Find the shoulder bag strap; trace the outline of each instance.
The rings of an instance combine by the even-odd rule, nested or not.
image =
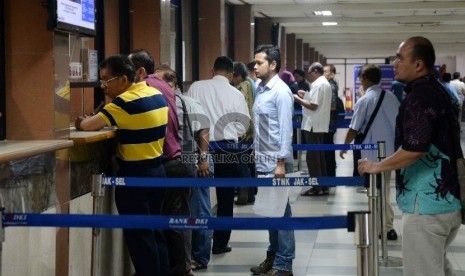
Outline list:
[[[367,135],[370,128],[380,108],[382,102],[384,98],[386,92],[383,90],[382,89],[380,97],[374,110],[368,122],[364,132],[364,136],[366,136]]]
[[[182,105],[183,113],[183,122],[188,126],[190,134],[194,139],[194,132],[193,132],[191,124],[188,113],[184,100],[179,95],[175,95],[180,99]]]

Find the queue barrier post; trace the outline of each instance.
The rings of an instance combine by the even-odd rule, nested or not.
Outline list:
[[[2,265],[3,247],[3,243],[5,240],[5,229],[3,225],[3,219],[2,220],[0,223],[0,276],[2,275]],[[3,218],[4,209],[5,210],[3,203],[3,197],[1,202],[0,209],[0,218]],[[1,194],[0,196],[1,198]]]
[[[385,183],[385,178],[381,176],[380,195],[380,201],[381,206],[380,211],[380,222],[381,244],[381,251],[380,266],[385,267],[399,267],[403,265],[402,258],[396,257],[392,257],[388,256],[387,245],[387,237],[386,220],[387,208],[389,200],[387,197],[390,183]],[[386,156],[386,146],[384,141],[378,141],[378,157],[379,161],[383,160]]]
[[[366,211],[362,211],[358,212],[348,212],[348,227],[349,232],[355,232],[354,235],[355,244],[357,247],[357,276],[371,276],[370,271],[370,265],[369,263],[372,258],[370,256],[372,252],[373,241],[371,238],[370,220],[371,218],[370,213]]]
[[[94,227],[92,230],[92,242],[91,265],[91,276],[99,276],[101,271],[100,265],[101,237],[101,228]],[[95,215],[102,214],[102,208],[104,192],[104,187],[102,184],[103,174],[92,174],[92,188],[91,195],[93,198],[93,214]]]
[[[378,263],[379,253],[377,238],[378,238],[377,221],[378,207],[379,195],[377,187],[377,180],[379,175],[375,174],[369,174],[369,187],[367,192],[368,198],[369,208],[370,214],[369,225],[369,229],[371,229],[370,234],[370,238],[373,242],[370,248],[371,253],[369,255],[369,274],[367,275],[374,276],[379,276],[379,267]]]

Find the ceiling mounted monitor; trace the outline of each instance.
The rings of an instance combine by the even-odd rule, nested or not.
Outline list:
[[[67,32],[94,36],[96,32],[95,19],[95,0],[49,0],[49,8],[50,16],[48,24],[50,29],[53,29]]]

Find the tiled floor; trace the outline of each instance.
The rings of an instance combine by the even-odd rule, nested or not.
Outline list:
[[[296,243],[296,257],[293,264],[293,271],[295,276],[311,275],[316,276],[341,275],[357,275],[356,258],[356,250],[353,233],[348,233],[346,229],[336,230],[304,231],[295,231]],[[251,275],[249,270],[251,266],[256,265],[263,261],[268,243],[268,231],[233,231],[230,243],[233,252],[221,255],[213,255],[207,270],[200,272],[195,272],[195,275],[205,276],[209,275],[222,276],[230,276]],[[338,187],[332,189],[331,194],[324,197],[299,197],[300,188],[291,192],[291,203],[293,216],[318,216],[343,215],[352,210],[367,210],[367,194],[357,193],[356,188]],[[459,276],[465,276],[465,229],[460,229],[459,233],[450,248],[449,256]],[[394,207],[395,217],[394,226],[400,238],[396,241],[388,241],[388,256],[401,257],[401,215],[394,198],[394,180],[391,180],[391,195],[390,204]],[[352,161],[350,154],[345,160],[340,160],[336,153],[338,167],[337,176],[346,176],[351,175]],[[402,276],[402,267],[390,268],[380,267],[380,276]],[[251,205],[234,207],[235,216],[254,216]],[[342,143],[346,132],[338,131],[335,138],[335,143]],[[464,139],[462,139],[462,147],[464,147]],[[302,168],[306,168],[305,164]]]

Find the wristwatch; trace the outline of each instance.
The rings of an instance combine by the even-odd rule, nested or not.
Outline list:
[[[207,153],[205,152],[201,152],[198,157],[198,161],[201,162],[206,162],[207,160]]]

